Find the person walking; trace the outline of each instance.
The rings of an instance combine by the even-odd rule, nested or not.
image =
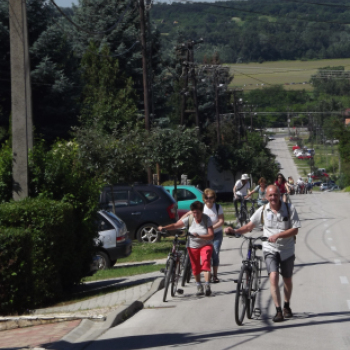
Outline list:
[[[214,233],[212,221],[207,215],[203,213],[204,205],[201,201],[195,201],[190,205],[191,214],[185,218],[183,217],[175,223],[163,227],[159,225],[158,230],[170,230],[179,229],[183,227],[188,227],[189,233],[190,233],[187,248],[191,263],[192,271],[196,281],[197,287],[197,295],[204,295],[204,289],[201,280],[200,274],[203,270],[205,279],[205,295],[210,297],[211,293],[210,280],[211,264],[211,260],[213,249],[213,243]]]
[[[313,180],[312,176],[309,176],[307,182],[307,189],[308,193],[312,194],[313,184]]]
[[[214,232],[213,249],[212,260],[213,270],[213,274],[212,279],[213,283],[219,283],[218,274],[219,260],[219,256],[222,243],[223,239],[223,234],[224,214],[222,206],[216,203],[216,194],[214,190],[208,188],[204,190],[203,197],[205,204],[203,212],[210,218],[213,225]]]
[[[273,322],[280,322],[287,318],[294,317],[290,305],[293,286],[292,279],[295,256],[295,237],[298,233],[299,228],[301,227],[298,215],[295,208],[292,204],[281,202],[279,188],[275,185],[271,185],[267,187],[266,196],[269,203],[258,209],[251,218],[251,222],[236,230],[228,227],[224,230],[227,235],[244,234],[252,231],[254,227],[258,227],[261,223],[263,227],[263,236],[268,238],[268,241],[262,243],[264,256],[267,270],[269,275],[270,286],[270,290],[276,309],[276,314],[273,318]],[[279,287],[279,268],[281,268],[281,273],[284,283],[284,302],[283,313],[281,306],[281,299]]]
[[[290,195],[294,195],[295,193],[295,186],[293,177],[289,176],[291,177],[288,177],[288,182],[285,183],[285,186],[288,194]]]
[[[265,196],[266,194],[267,182],[265,178],[263,177],[261,177],[258,182],[258,184],[253,190],[248,193],[247,197],[251,197],[253,193],[258,193],[258,200],[257,202],[258,206],[261,206],[268,203],[268,201]]]
[[[287,182],[283,174],[279,173],[278,172],[277,177],[275,183],[275,184],[279,189],[280,195],[281,193],[281,200],[282,198],[285,203],[287,200],[287,199],[285,195],[287,192],[286,186],[285,186]]]
[[[233,199],[236,215],[237,219],[238,217],[238,211],[237,202],[243,200],[244,205],[246,208],[246,203],[244,200],[247,195],[247,192],[250,188],[249,178],[248,174],[244,174],[240,177],[242,178],[236,182],[234,187],[233,190]]]

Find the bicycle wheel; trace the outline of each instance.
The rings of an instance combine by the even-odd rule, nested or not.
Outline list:
[[[187,282],[188,284],[191,276],[191,268],[189,254],[187,253],[185,258],[183,272],[181,282],[181,286],[184,287]]]
[[[174,262],[172,258],[170,258],[169,261],[167,272],[165,279],[164,285],[163,302],[166,302],[167,296],[168,291],[171,279],[171,277],[173,273],[173,266]]]
[[[247,224],[250,220],[250,215],[248,211],[246,211],[248,210],[244,208],[244,223],[243,225]]]
[[[247,283],[250,277],[250,272],[248,268],[249,267],[243,266],[241,270],[237,284],[235,302],[235,320],[237,325],[242,325],[247,306],[247,292],[249,288],[249,286]]]
[[[177,291],[178,287],[178,283],[180,278],[181,270],[181,265],[179,259],[175,262],[175,264],[174,271],[172,275],[171,288],[171,296],[174,297]]]
[[[256,293],[258,289],[258,267],[257,262],[254,261],[252,267],[252,271],[250,277],[249,285],[249,289],[247,297],[247,318],[250,319],[252,318],[254,311],[255,302],[256,298]]]

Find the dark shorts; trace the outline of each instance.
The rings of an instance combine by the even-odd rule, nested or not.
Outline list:
[[[279,253],[275,253],[267,252],[269,253],[264,253],[264,255],[266,266],[269,275],[272,272],[279,272],[279,266],[281,269],[281,275],[286,278],[288,278],[292,277],[293,273],[295,257],[295,255],[292,256],[283,261],[281,261],[280,255]]]

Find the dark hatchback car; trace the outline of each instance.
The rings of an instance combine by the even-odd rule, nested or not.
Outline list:
[[[173,198],[163,187],[154,185],[147,185],[143,184],[134,186],[124,185],[105,186],[100,196],[100,208],[113,212],[113,201],[116,215],[124,221],[130,234],[130,239],[137,239],[142,242],[152,243],[160,240],[160,236],[157,231],[158,226],[164,226],[178,221],[177,204]]]

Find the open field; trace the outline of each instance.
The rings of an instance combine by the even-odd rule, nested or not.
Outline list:
[[[260,88],[271,85],[280,84],[284,85],[285,89],[291,90],[302,89],[311,91],[313,86],[308,83],[312,75],[316,73],[318,68],[329,66],[344,66],[346,71],[350,69],[350,59],[332,59],[305,61],[279,61],[259,63],[237,64],[224,64],[231,67],[230,73],[234,75],[234,78],[229,87],[241,87],[245,90],[250,90]]]

